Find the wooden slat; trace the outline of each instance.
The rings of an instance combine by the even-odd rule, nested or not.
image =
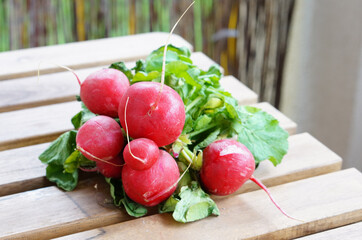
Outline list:
[[[10,150],[0,151],[0,196],[19,192],[46,186],[49,184],[44,178],[44,165],[42,165],[38,159],[38,155],[45,150],[49,143],[43,143],[45,144],[34,145]],[[317,153],[321,149],[326,153],[326,157],[319,159],[322,161],[315,161],[310,164],[321,164],[320,167],[328,172],[332,170],[338,169],[340,160],[338,156],[327,153],[331,152],[315,140],[310,142],[312,143],[311,149],[316,148]],[[306,136],[301,138],[299,145],[309,142],[312,137],[306,134]],[[63,110],[63,118],[70,118],[71,116],[67,116],[67,112]],[[332,164],[338,164],[330,169],[326,167]],[[270,166],[270,172],[274,171],[274,167]],[[274,113],[269,109],[264,109],[272,114]],[[33,131],[36,131],[36,126],[32,126]],[[68,108],[70,103],[63,104]],[[293,129],[289,128],[286,129],[290,132]],[[292,124],[285,124],[285,126],[289,126]],[[21,144],[20,142],[16,142],[17,145]],[[308,140],[303,141],[304,137]],[[41,138],[36,140],[40,142]],[[75,105],[79,103],[74,102]],[[76,109],[76,106],[72,107]],[[40,136],[44,138],[46,136]],[[296,139],[300,139],[297,136]],[[289,144],[293,144],[293,141]],[[293,150],[293,147],[289,148]],[[321,156],[325,156],[322,153]],[[308,165],[305,166],[307,169]]]
[[[73,128],[70,120],[80,109],[80,103],[73,101],[75,102],[70,102],[51,105],[3,113],[0,114],[0,138],[0,150],[15,148],[29,145],[51,141],[58,137],[62,133]]]
[[[60,72],[62,73],[42,74],[40,75],[39,82],[37,76],[28,77],[3,81],[0,81],[0,89],[5,90],[0,92],[0,113],[5,112],[29,108],[75,100],[76,93],[79,94],[80,88],[76,79],[72,73],[68,72]],[[100,69],[100,67],[83,69],[75,71],[81,80],[85,79],[90,73]]]
[[[168,37],[168,33],[157,32],[141,34],[119,37],[85,41],[52,46],[34,48],[18,50],[0,53],[0,80],[6,80],[10,79],[36,75],[39,62],[44,61],[40,68],[43,73],[49,73],[63,71],[56,66],[47,63],[55,63],[76,69],[89,67],[106,65],[118,61],[134,61],[145,57],[152,51],[165,44]],[[192,49],[192,46],[178,35],[171,36],[171,43],[177,46],[185,46]]]
[[[93,178],[81,181],[80,185],[72,192],[66,193],[78,207],[82,209],[82,212],[86,212],[86,216],[80,219],[78,215],[74,220],[68,220],[66,223],[61,217],[58,221],[46,226],[40,225],[36,226],[32,229],[24,229],[23,225],[27,225],[28,218],[37,210],[27,208],[23,210],[21,205],[17,206],[22,212],[21,218],[19,217],[19,223],[12,228],[11,234],[21,232],[21,236],[47,236],[43,238],[59,236],[72,232],[76,232],[116,223],[123,220],[128,220],[129,218],[122,210],[106,211],[104,204],[98,204],[109,200],[109,194],[102,192],[98,193],[94,186],[97,182],[97,189],[103,189],[106,193],[108,190],[101,178]],[[267,162],[263,162],[255,172],[255,176],[259,178],[268,186],[272,186],[333,171],[340,169],[341,161],[339,157],[308,134],[301,134],[290,137],[289,141],[290,147],[290,152],[284,159],[282,164],[275,168]],[[63,211],[73,211],[69,208],[64,206],[62,202],[58,202],[59,207],[49,212],[49,216],[43,215],[44,219],[54,218],[59,208]],[[258,189],[254,183],[248,181],[238,192],[246,192]],[[4,182],[0,184],[0,189],[7,185],[6,180],[6,174],[16,175],[20,175],[21,170],[8,170],[3,178]],[[9,196],[17,196],[6,202],[7,204],[18,203],[17,198],[23,199],[23,192]],[[6,212],[9,207],[5,204],[0,204],[0,213],[2,212]],[[44,191],[41,189],[26,192],[29,194],[38,195],[38,191]],[[0,151],[0,170],[6,163],[1,157]],[[48,195],[44,201],[54,201],[53,195]],[[21,176],[17,176],[19,180],[13,178],[13,181],[25,181]],[[54,187],[47,187],[52,191],[61,191]],[[42,173],[37,177],[33,175],[34,179],[39,178],[44,178]],[[7,220],[0,214],[0,222]],[[34,156],[33,160],[42,165]],[[28,148],[23,151],[31,154]],[[8,199],[7,196],[0,198],[0,203],[3,198]],[[309,148],[309,152],[304,150]],[[27,180],[31,182],[32,178]],[[22,165],[27,164],[25,161]],[[97,195],[96,198],[91,196]],[[38,205],[35,201],[33,204]]]
[[[130,217],[121,210],[117,210],[111,202],[109,193],[109,188],[103,178],[97,177],[82,181],[78,186],[76,190],[71,192],[64,192],[55,187],[48,187],[26,192],[0,197],[0,218],[2,223],[8,223],[0,225],[0,238],[7,238],[8,235],[18,234],[18,237],[24,237],[27,239],[45,239],[56,236],[77,232],[81,229],[90,229],[130,219]]]
[[[221,216],[209,218],[189,224],[176,223],[169,214],[159,214],[117,224],[99,229],[99,233],[92,230],[95,235],[90,238],[95,239],[290,239],[352,223],[362,221],[362,174],[355,169],[349,169],[278,186],[270,189],[277,200],[288,213],[305,221],[299,222],[285,217],[275,208],[262,190],[217,200]],[[86,232],[70,236],[70,240],[75,237],[82,239],[83,234],[91,234]]]
[[[53,140],[62,133],[72,128],[70,120],[73,115],[77,113],[80,109],[79,103],[73,102],[65,102],[67,103],[62,103],[8,112],[0,113],[0,126],[6,126],[6,128],[0,128],[0,151],[2,150],[25,146],[32,144],[35,144]],[[229,80],[222,80],[228,84],[230,79],[233,83],[228,85],[231,89],[236,88],[241,90],[233,95],[239,100],[239,103],[255,103],[256,99],[255,94],[248,89],[240,82],[231,77],[227,77]],[[19,126],[23,126],[20,129]]]
[[[191,55],[191,59],[193,63],[194,64],[198,66],[201,69],[205,71],[207,71],[211,66],[216,65],[221,68],[221,72],[224,73],[224,69],[218,64],[213,60],[207,56],[202,52],[193,52]]]
[[[297,129],[297,124],[289,118],[283,114],[278,110],[271,105],[270,103],[266,102],[261,102],[263,103],[254,104],[252,105],[259,108],[268,113],[274,117],[278,120],[281,126],[283,126],[283,128],[287,130],[290,135],[295,134]]]
[[[58,103],[75,100],[75,95],[79,93],[79,86],[77,81],[73,74],[69,72],[59,72],[61,73],[41,74],[39,80],[37,75],[29,77],[0,81],[0,100],[0,113],[45,105]],[[233,77],[226,77],[222,82],[227,85],[231,85],[230,90],[235,91],[238,87],[243,88],[240,90],[244,95],[234,94],[245,104],[256,103],[257,97],[255,93],[250,90]],[[191,55],[194,64],[205,70],[216,63],[204,54],[200,52],[196,52]],[[98,70],[107,66],[96,67],[76,70],[77,74],[82,81],[90,74]],[[135,62],[126,62],[126,66],[130,68],[135,67]]]
[[[19,148],[0,152],[0,196],[2,196],[16,193],[42,187],[50,185],[49,183],[45,178],[45,170],[46,166],[39,161],[38,156],[49,146],[49,142],[44,144],[34,145],[27,147]]]
[[[28,146],[33,144],[42,143],[56,139],[60,134],[73,128],[71,123],[71,119],[80,109],[80,103],[75,101],[69,102],[50,105],[16,111],[0,113],[0,126],[7,126],[0,129],[0,151],[19,147]],[[282,127],[291,132],[295,132],[295,123],[288,121],[281,121],[281,127]],[[276,113],[276,118],[283,116],[270,106],[265,111],[271,111],[272,115]],[[287,119],[285,116],[283,119]]]
[[[232,76],[226,76],[220,80],[220,83],[224,90],[230,93],[237,100],[240,105],[249,105],[254,104],[257,102],[258,98],[257,94],[251,90],[242,83],[239,80]]]
[[[291,136],[288,138],[289,148],[288,152],[283,159],[281,164],[276,167],[269,161],[262,161],[255,171],[254,176],[262,180],[266,186],[274,186],[311,177],[320,175],[340,170],[342,165],[342,159],[336,154],[329,149],[308,133],[304,133]],[[259,189],[253,182],[248,181],[234,194],[238,194]]]
[[[352,224],[345,226],[326,231],[299,238],[298,238],[294,240],[329,240],[333,239],[350,240],[354,240],[361,239],[362,237],[362,222]],[[91,232],[94,234],[97,230],[95,230]]]

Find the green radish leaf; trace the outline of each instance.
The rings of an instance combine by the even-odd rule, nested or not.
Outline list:
[[[179,48],[172,45],[168,45],[167,50],[166,59],[166,63],[168,63],[174,61],[180,60],[186,63],[192,63],[191,59],[189,58],[191,54],[190,50],[186,48]],[[160,48],[154,51],[147,57],[146,61],[145,68],[147,72],[153,71],[157,71],[161,72],[162,68],[163,57],[164,47],[160,47]]]
[[[191,170],[189,169],[183,176],[178,183],[176,188],[175,193],[179,193],[181,188],[184,186],[187,186],[191,184],[192,180],[191,174],[190,172]],[[184,162],[178,161],[177,160],[177,164],[180,171],[180,174],[183,174],[186,170],[188,166]]]
[[[65,160],[64,165],[64,171],[68,173],[72,173],[77,170],[79,166],[78,165],[78,159],[80,158],[80,154],[79,150],[76,150]]]
[[[110,185],[110,193],[114,203],[117,207],[120,207],[122,203],[122,201],[121,201],[124,197],[124,195],[122,183],[120,180],[109,178],[105,178],[106,182]]]
[[[283,157],[287,153],[288,147],[288,133],[280,127],[277,120],[273,117],[260,109],[252,107],[241,107],[238,112],[239,116],[241,122],[237,125],[238,141],[242,143],[251,151],[254,156],[256,164],[264,160],[269,159],[275,166],[280,163]]]
[[[133,75],[132,70],[128,69],[125,64],[124,62],[117,62],[112,64],[111,64],[109,68],[111,68],[119,70],[123,72],[127,77],[129,81],[132,79],[133,79]]]
[[[144,81],[158,81],[159,83],[161,75],[160,72],[156,71],[153,71],[148,73],[141,71],[140,71],[135,74],[133,79],[131,81],[132,85],[133,84],[137,82]]]
[[[167,199],[164,203],[160,204],[158,209],[159,211],[159,213],[163,213],[172,212],[175,210],[176,204],[180,201],[173,195]]]
[[[83,102],[81,102],[81,106],[82,110],[74,116],[72,117],[71,121],[75,129],[79,129],[85,122],[94,117],[97,116],[97,115],[93,113],[87,108]]]
[[[136,66],[132,68],[133,71],[134,69],[136,73],[140,71],[146,72],[144,71],[146,71],[145,68],[145,61],[143,60],[140,60],[136,61]],[[131,80],[130,78],[129,80]]]
[[[88,159],[82,154],[81,154],[79,150],[76,150],[68,157],[64,163],[64,168],[65,172],[69,173],[73,173],[75,171],[80,167],[95,167],[96,165],[96,163],[95,162]]]
[[[130,216],[137,217],[141,217],[147,214],[147,208],[133,201],[125,194],[122,183],[121,179],[107,178],[106,179],[107,183],[111,184],[110,185],[110,193],[113,199],[115,205],[119,207],[121,206],[121,204],[124,206],[127,212]]]
[[[77,131],[73,130],[72,130],[63,134],[54,141],[51,144],[39,157],[39,158],[43,163],[50,164],[50,163],[59,165],[63,166],[64,163],[67,158],[75,151],[76,147],[76,140],[75,142]]]
[[[67,191],[71,191],[76,187],[78,180],[78,173],[77,169],[70,169],[66,170],[64,166],[66,160],[71,161],[78,159],[78,153],[76,149],[76,144],[75,140],[77,131],[72,130],[63,134],[50,145],[39,157],[42,162],[48,165],[46,169],[46,176],[50,181],[54,182],[61,188]]]
[[[137,203],[133,201],[125,195],[125,196],[122,200],[122,202],[127,212],[130,216],[137,217],[141,217],[147,214],[147,209],[143,206],[142,205]]]
[[[181,188],[179,195],[180,200],[177,202],[172,216],[176,221],[185,223],[190,222],[196,221],[207,217],[211,215],[219,216],[219,210],[216,205],[214,201],[203,191],[196,181],[193,181],[191,187],[186,186]]]
[[[76,186],[78,182],[78,171],[75,171],[71,173],[65,172],[63,167],[64,166],[53,163],[51,163],[47,166],[46,171],[46,176],[49,181],[54,182],[58,185],[57,186],[65,190],[66,191],[72,191]]]
[[[206,138],[197,145],[195,147],[196,150],[205,148],[210,144],[216,140],[219,135],[220,131],[219,127],[218,129],[217,129],[209,134]]]

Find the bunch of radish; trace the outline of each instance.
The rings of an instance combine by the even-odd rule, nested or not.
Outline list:
[[[176,152],[174,146],[180,143],[180,136],[185,129],[186,113],[191,114],[193,106],[200,103],[202,98],[198,97],[190,103],[184,104],[185,96],[181,97],[177,91],[165,84],[165,70],[168,39],[164,49],[160,82],[142,81],[131,84],[129,79],[122,71],[112,68],[99,70],[91,74],[82,82],[78,79],[80,86],[80,98],[87,109],[95,115],[80,126],[76,134],[76,154],[80,153],[86,158],[96,164],[96,170],[107,178],[120,179],[122,183],[122,188],[127,196],[135,202],[144,206],[155,206],[172,197],[183,176],[187,174],[192,164],[194,178],[206,192],[216,195],[228,195],[234,193],[249,179],[253,181],[263,189],[282,213],[289,217],[276,203],[265,186],[259,181],[253,177],[256,163],[252,152],[239,140],[243,140],[241,134],[238,142],[222,135],[219,128],[205,137],[207,138],[194,148],[194,152],[199,152],[197,156],[181,144]],[[215,95],[205,102],[205,113],[212,113],[220,104],[220,98],[230,97],[224,92],[210,87],[208,91]],[[226,108],[230,118],[237,122],[241,122],[239,114],[234,114],[230,108]],[[197,135],[211,129],[217,125],[211,124],[189,135]],[[181,168],[182,156],[189,164],[187,168]],[[202,119],[200,115],[197,121],[212,119],[207,116]],[[180,191],[186,191],[188,186],[183,186]],[[231,100],[224,101],[228,104],[234,104]],[[218,114],[217,119],[222,123],[222,118]],[[60,164],[74,160],[69,158]],[[254,108],[251,113],[258,113]],[[211,139],[215,140],[204,146]],[[53,160],[50,156],[48,164]],[[177,23],[169,34],[171,35]],[[247,111],[244,116],[249,117]],[[179,203],[183,199],[176,199]],[[210,198],[207,202],[214,202]]]
[[[80,96],[86,107],[98,116],[92,118],[82,125],[78,131],[76,139],[77,149],[88,159],[96,162],[98,170],[106,177],[116,178],[121,176],[127,195],[135,201],[146,206],[153,206],[168,198],[176,188],[176,183],[180,175],[176,162],[170,154],[163,150],[159,150],[160,147],[173,143],[181,134],[185,120],[185,110],[181,97],[171,88],[165,85],[161,90],[161,84],[154,82],[141,82],[130,86],[127,78],[121,71],[113,69],[102,69],[88,76],[81,85]],[[126,147],[121,125],[133,140],[128,143]],[[113,118],[117,116],[120,118],[121,126]]]
[[[92,118],[82,125],[78,131],[76,139],[77,149],[87,158],[97,163],[98,171],[106,177],[121,178],[125,192],[134,201],[145,206],[153,206],[157,205],[172,195],[176,188],[180,177],[180,173],[175,159],[167,152],[158,148],[174,143],[181,133],[185,122],[185,108],[182,100],[176,91],[169,87],[156,82],[139,82],[130,86],[127,77],[120,71],[113,69],[103,69],[88,76],[81,86],[81,98],[89,109],[98,116]],[[233,193],[237,190],[249,179],[255,182],[270,195],[266,187],[252,176],[255,169],[255,162],[252,153],[241,143],[231,139],[221,139],[210,144],[203,152],[203,163],[200,173],[200,179],[207,192],[216,195],[228,195]],[[122,129],[124,129],[128,140],[127,145]],[[119,116],[120,124],[112,117]],[[278,208],[285,214],[272,198],[271,198]],[[129,137],[134,139],[129,141]]]

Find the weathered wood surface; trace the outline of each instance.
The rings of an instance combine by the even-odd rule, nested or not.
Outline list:
[[[221,86],[223,87],[225,91],[229,92],[238,102],[241,105],[249,105],[254,104],[257,102],[258,98],[257,94],[251,90],[239,81],[239,80],[232,76],[224,76],[220,81]]]
[[[64,193],[55,187],[46,187],[39,185],[39,189],[27,192],[24,198],[24,192],[8,196],[0,197],[0,212],[4,212],[4,216],[0,214],[0,223],[9,218],[10,212],[17,208],[21,218],[19,218],[17,224],[12,224],[13,228],[7,233],[21,233],[25,236],[32,236],[32,234],[48,234],[49,229],[57,229],[57,234],[68,234],[73,230],[83,228],[79,231],[89,229],[87,224],[90,222],[95,226],[105,226],[103,220],[108,224],[119,222],[119,219],[131,219],[121,210],[116,210],[110,203],[110,197],[108,193],[108,188],[103,179],[101,177],[82,180],[77,188],[72,192]],[[341,158],[335,154],[308,134],[298,134],[289,138],[290,149],[288,154],[280,165],[276,168],[267,162],[262,162],[255,172],[255,176],[261,179],[266,186],[274,186],[293,181],[339,170],[341,166]],[[61,218],[45,227],[42,221],[39,225],[33,225],[32,229],[28,228],[28,222],[37,209],[27,208],[32,204],[37,205],[37,200],[33,200],[33,196],[41,195],[44,192],[50,191],[54,194],[44,194],[41,201],[48,202],[52,202],[62,194],[66,194],[84,215],[78,215],[74,216],[72,212],[68,213],[73,217],[70,221],[65,212],[69,211],[73,211],[68,202],[57,201],[57,206],[53,205],[49,207],[48,215],[42,213],[42,218],[47,219],[53,219],[59,210],[67,217]],[[7,195],[6,190],[12,191],[6,185],[16,185],[20,182],[39,182],[40,179],[44,179],[44,172],[39,171],[37,175],[30,171],[32,175],[27,179],[20,175],[14,173],[21,173],[23,169],[7,169],[4,173],[0,183],[0,189],[3,189],[2,195]],[[249,181],[236,193],[242,193],[256,190],[259,188],[253,183]],[[23,165],[32,160],[34,166],[37,165],[39,169],[43,168],[42,164],[34,156],[28,159],[23,159]],[[6,167],[6,163],[3,159],[0,151],[0,169]],[[17,206],[13,205],[18,203],[24,199],[28,199],[24,209],[22,205]],[[22,148],[23,152],[18,155],[32,154],[29,148]],[[13,175],[12,182],[7,181],[7,174],[18,175],[17,180]],[[11,157],[11,152],[16,150],[9,150],[7,155]],[[107,205],[101,204],[108,201]],[[39,147],[45,147],[45,145],[39,145]],[[97,189],[93,188],[97,183]],[[21,185],[17,187],[21,190]],[[114,211],[109,211],[110,207]],[[42,208],[41,204],[37,207]],[[311,149],[306,152],[305,149]],[[17,159],[14,155],[12,158]],[[111,218],[108,222],[107,218]]]
[[[0,115],[0,139],[0,150],[15,148],[35,144],[51,141],[55,139],[64,132],[73,128],[70,118],[80,111],[80,103],[74,101],[64,103],[56,104],[21,110],[2,113]]]
[[[58,103],[76,100],[75,96],[79,94],[80,88],[75,76],[69,72],[59,72],[61,73],[41,74],[39,78],[36,76],[0,81],[0,87],[3,91],[0,92],[0,113],[5,112],[29,108]],[[81,80],[84,80],[88,75],[90,73],[100,69],[100,67],[93,68],[81,69],[75,71]]]
[[[274,196],[283,208],[291,215],[305,221],[301,222],[287,218],[276,209],[262,190],[217,200],[220,211],[220,216],[214,217],[188,224],[176,223],[169,214],[159,214],[117,224],[83,233],[72,235],[69,239],[89,237],[93,234],[92,239],[290,239],[357,222],[362,221],[362,174],[355,169],[349,169],[277,186],[270,189]]]
[[[39,161],[38,156],[49,146],[49,142],[44,144],[34,145],[31,146],[4,151],[0,151],[0,196],[3,196],[15,193],[26,191],[37,188],[48,186],[49,182],[45,178],[45,170],[46,166]]]
[[[112,203],[108,193],[109,189],[103,178],[98,177],[82,181],[73,192],[64,192],[53,186],[6,196],[0,198],[0,214],[1,222],[6,224],[0,224],[0,238],[7,238],[11,235],[18,234],[17,238],[36,239],[47,239],[51,237],[77,232],[81,229],[91,229],[131,219],[123,210],[117,210]]]
[[[299,238],[295,239],[298,240],[329,240],[333,239],[348,240],[357,240],[362,238],[362,222],[357,222],[359,223],[352,224],[345,226],[322,232]]]
[[[0,196],[41,187],[50,185],[44,178],[45,167],[37,158],[49,145],[49,143],[45,143],[18,148],[0,151]],[[60,113],[51,120],[55,123],[49,125],[50,119],[45,119],[39,124],[39,120],[35,120],[33,125],[28,132],[21,128],[17,131],[13,131],[11,136],[15,139],[11,141],[8,140],[7,143],[12,143],[18,146],[25,145],[29,139],[33,141],[42,141],[54,136],[55,137],[61,132],[72,129],[70,122],[72,114],[68,114],[68,109],[74,109],[73,114],[79,110],[79,103],[74,102],[58,104],[56,113]],[[295,126],[294,122],[285,120],[285,116],[268,104],[261,103],[254,105],[275,116],[281,122],[281,126],[285,128],[290,134],[295,133]],[[321,163],[329,173],[330,169],[326,167],[334,163],[335,160],[342,161],[336,155],[332,155],[331,161],[317,161],[314,163]],[[41,120],[41,116],[50,112],[43,109],[48,107],[41,107],[41,112],[32,111],[31,114],[37,114]],[[29,121],[33,115],[20,114],[19,118],[23,120]],[[57,131],[52,134],[53,124],[63,124],[63,130],[59,126]],[[318,148],[322,148],[322,144],[316,144],[311,146],[311,148],[315,147],[318,152]],[[43,131],[43,135],[38,135],[34,134],[38,129]],[[19,125],[27,125],[22,123],[14,123],[15,126]],[[27,139],[23,139],[28,134]],[[327,160],[329,160],[329,155],[327,155]],[[9,147],[9,144],[3,146]],[[10,135],[11,130],[8,129]],[[308,168],[308,164],[304,167]],[[24,112],[24,109],[19,112]],[[306,143],[310,140],[305,140]],[[2,135],[4,137],[9,135]]]
[[[73,125],[71,123],[71,119],[81,108],[79,102],[74,101],[72,102],[68,102],[43,106],[15,111],[0,113],[0,126],[7,126],[0,128],[0,151],[20,147],[51,141],[57,138],[61,134],[66,131],[73,129]],[[270,111],[270,114],[276,114],[276,118],[281,117],[285,120],[281,122],[281,126],[290,132],[295,132],[296,125],[285,117],[270,105],[264,105],[266,104],[260,106],[266,111]],[[257,103],[255,106],[259,106]]]
[[[40,70],[44,73],[48,73],[64,71],[52,63],[64,65],[75,69],[106,65],[118,61],[134,61],[145,57],[152,51],[165,44],[169,34],[160,32],[142,34],[96,40],[91,40],[83,42],[77,42],[58,45],[18,50],[0,53],[0,64],[3,68],[0,68],[0,80],[6,80],[10,79],[36,75],[39,63],[41,60]],[[192,49],[190,44],[178,35],[173,35],[170,42],[177,46],[185,46]]]
[[[70,72],[63,72],[47,74],[42,74],[42,72],[38,79],[37,73],[33,76],[26,77],[8,80],[0,81],[0,100],[0,113],[51,104],[59,103],[69,101],[74,101],[77,94],[79,94],[80,87],[74,75]],[[230,90],[237,96],[239,101],[244,102],[244,104],[251,104],[256,103],[257,98],[256,94],[242,84],[235,78],[229,76],[222,80],[222,82]],[[211,66],[217,64],[204,54],[200,52],[191,53],[191,58],[195,65],[199,66],[201,69],[206,70]],[[100,66],[96,67],[75,70],[82,82],[89,74],[90,74],[100,69],[109,66]],[[135,67],[135,62],[125,62],[126,66],[130,68]],[[243,94],[244,95],[238,94],[238,88],[234,88],[239,85]],[[150,53],[145,52],[143,58]]]
[[[275,186],[271,190],[276,199],[288,213],[306,221],[301,223],[286,218],[277,211],[262,191],[250,192],[259,189],[255,184],[249,181],[232,196],[224,197],[214,197],[221,211],[221,217],[212,217],[190,224],[178,224],[167,214],[158,215],[155,208],[150,209],[150,216],[135,220],[127,215],[123,209],[118,209],[112,205],[108,187],[103,178],[94,174],[82,174],[77,188],[71,192],[63,192],[45,179],[45,167],[37,158],[50,142],[63,132],[73,128],[69,119],[80,110],[80,104],[74,101],[74,97],[79,91],[79,87],[73,76],[69,72],[54,73],[59,70],[55,65],[43,64],[39,84],[34,76],[37,68],[37,61],[41,59],[81,69],[76,71],[83,78],[91,72],[109,63],[121,60],[130,61],[144,57],[153,49],[125,49],[125,56],[116,51],[109,51],[94,61],[93,53],[71,59],[69,53],[75,45],[67,45],[17,51],[4,63],[4,55],[0,54],[0,63],[9,64],[9,72],[0,68],[0,89],[6,89],[0,93],[0,127],[0,222],[5,223],[0,225],[0,239],[47,239],[66,235],[63,239],[83,239],[87,238],[116,239],[124,238],[171,239],[183,238],[198,239],[236,238],[241,239],[288,239],[308,235],[314,239],[321,237],[343,236],[345,231],[349,231],[352,237],[359,233],[353,224],[346,230],[339,228],[315,235],[311,234],[352,223],[362,221],[362,174],[353,169],[340,171],[342,159],[308,133],[293,135],[289,138],[289,151],[282,163],[275,168],[269,161],[261,162],[254,175],[268,186]],[[225,90],[231,92],[240,104],[252,105],[260,108],[277,118],[282,126],[291,134],[296,133],[296,124],[268,103],[257,103],[258,96],[232,76],[226,76],[220,81]],[[201,53],[192,53],[192,60],[204,70],[215,63]],[[89,52],[88,47],[81,47],[73,54],[78,56],[80,52]],[[90,43],[94,46],[110,39],[99,41],[80,43],[86,46]],[[16,70],[16,64],[25,64],[25,69]],[[175,39],[181,43],[189,44],[183,40]],[[127,47],[138,43],[131,41]],[[161,37],[157,41],[153,41],[150,45],[157,44]],[[33,50],[36,56],[28,56]],[[148,41],[149,35],[141,41]],[[50,55],[55,59],[48,59]]]

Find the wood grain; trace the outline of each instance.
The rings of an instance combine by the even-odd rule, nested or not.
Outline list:
[[[106,65],[118,61],[134,61],[145,57],[155,49],[165,44],[168,37],[168,33],[156,32],[126,36],[87,41],[70,43],[58,45],[25,49],[0,53],[0,65],[3,66],[0,70],[0,80],[6,80],[10,79],[36,75],[39,62],[42,62],[39,69],[44,73],[49,73],[65,71],[50,63],[55,63],[68,66],[75,69]],[[170,43],[180,47],[184,46],[192,48],[190,44],[178,35],[172,35]]]
[[[34,145],[27,147],[14,149],[0,152],[0,196],[8,195],[20,192],[42,187],[47,186],[50,184],[45,178],[45,170],[46,166],[39,161],[38,157],[49,145],[49,143],[44,143],[46,144]]]
[[[268,160],[261,163],[255,173],[255,176],[259,177],[268,186],[273,186],[288,182],[323,174],[334,171],[340,170],[342,162],[341,158],[317,140],[307,133],[292,135],[289,139],[289,151],[279,166],[275,168]],[[45,166],[38,160],[38,156],[46,149],[49,143],[35,145],[3,151],[0,152],[0,196],[2,196],[29,190],[48,186],[49,182],[45,178]],[[248,181],[238,192],[239,193],[258,189],[256,185]]]
[[[0,126],[5,126],[0,128],[0,150],[15,148],[29,145],[51,141],[58,137],[59,135],[68,130],[73,129],[71,122],[71,117],[75,115],[80,109],[80,102],[70,102],[51,105],[3,113],[0,114]]]
[[[18,233],[22,236],[37,236],[37,234],[43,234],[44,238],[53,237],[80,231],[119,222],[122,219],[130,219],[122,210],[117,210],[109,204],[110,200],[108,189],[103,180],[100,176],[99,178],[91,178],[82,180],[76,189],[72,192],[66,193],[69,198],[87,215],[82,218],[76,218],[71,221],[65,222],[61,219],[51,225],[42,226],[38,225],[31,229],[22,230],[22,225],[26,225],[29,217],[37,209],[23,209],[22,219],[16,227],[14,226],[12,234]],[[286,156],[282,164],[275,168],[267,162],[263,162],[255,172],[255,176],[262,180],[265,185],[269,186],[273,186],[334,171],[339,170],[341,165],[341,159],[335,154],[308,134],[301,134],[290,137],[289,141],[290,147],[290,154]],[[14,165],[12,169],[8,169],[1,178],[4,182],[0,183],[0,189],[4,188],[3,193],[8,189],[6,186],[14,183],[6,182],[7,175],[12,175],[15,182],[26,181],[22,176],[17,173],[21,173],[21,169],[17,169]],[[253,183],[249,181],[237,192],[242,193],[256,190],[259,188]],[[43,189],[49,189],[53,192],[57,192],[57,188],[53,187],[49,187],[27,192],[36,195]],[[18,198],[23,199],[23,192],[18,194],[14,194],[12,200],[14,204],[19,202]],[[28,161],[33,160],[33,165],[43,165],[34,157],[27,160],[19,165],[26,165]],[[60,209],[67,209],[68,202],[58,202],[56,207]],[[42,179],[44,173],[39,172],[37,177],[34,173],[28,181],[30,182],[38,178]],[[49,216],[43,214],[42,218],[48,219],[53,217],[58,210],[49,211]],[[21,149],[24,151],[18,155],[32,154],[29,147]],[[55,201],[51,194],[44,197],[43,201]],[[7,212],[7,205],[0,204],[0,212]],[[0,152],[0,166],[6,166],[1,154],[5,152]],[[9,150],[7,155],[10,156],[11,151],[16,156],[15,150]],[[223,201],[223,198],[213,197],[219,201]],[[0,221],[6,221],[2,218],[0,213]],[[115,211],[108,211],[109,207]],[[39,148],[47,146],[39,145]],[[97,189],[93,188],[97,183]],[[17,208],[22,209],[21,204]],[[306,152],[305,149],[311,149]],[[33,204],[38,205],[35,201]],[[72,211],[70,210],[61,210],[64,211]],[[13,176],[19,175],[17,178]],[[3,198],[7,199],[7,195]]]
[[[220,216],[212,217],[192,223],[186,224],[176,223],[169,214],[159,214],[117,224],[99,229],[100,233],[92,230],[95,235],[91,239],[269,239],[290,239],[357,222],[362,220],[362,174],[355,169],[349,169],[278,186],[270,189],[274,196],[284,209],[291,215],[305,221],[301,222],[286,218],[275,208],[262,190],[230,197],[217,201],[220,211]],[[81,239],[83,234],[90,233],[81,233],[69,237]]]
[[[226,76],[220,80],[220,83],[224,90],[228,92],[238,101],[239,105],[249,105],[257,103],[258,99],[258,97],[256,93],[251,90],[239,81],[239,80],[232,76]]]
[[[118,210],[111,202],[108,185],[105,183],[104,178],[97,177],[82,181],[73,192],[64,192],[55,187],[48,187],[26,192],[0,197],[0,221],[7,224],[0,224],[0,238],[7,238],[11,235],[18,235],[13,238],[40,239],[46,239],[57,236],[77,232],[81,229],[90,229],[130,219],[128,215],[121,210]]]
[[[299,238],[295,239],[298,240],[328,240],[332,239],[355,240],[360,239],[362,236],[362,222],[352,224],[345,226],[326,231]]]
[[[288,152],[283,159],[281,164],[276,167],[269,161],[263,161],[255,171],[254,176],[262,181],[267,186],[274,186],[311,177],[320,175],[340,170],[342,166],[342,158],[336,154],[308,133],[303,133],[291,136],[288,138],[289,148]],[[249,181],[244,184],[235,194],[252,191],[259,189],[257,185]]]
[[[328,149],[322,144],[308,134],[304,133],[289,138],[289,154],[287,154],[282,164],[275,168],[268,161],[261,164],[257,172],[262,171],[261,176],[274,176],[273,178],[281,180],[279,181],[274,180],[273,185],[279,184],[283,182],[299,179],[324,173],[339,170],[341,165],[341,158]],[[11,194],[38,188],[48,186],[49,182],[44,178],[45,170],[45,166],[38,160],[38,156],[45,150],[50,143],[45,143],[7,150],[0,151],[0,196]],[[290,171],[290,175],[286,179],[281,176],[287,175]],[[303,150],[306,148],[310,149],[311,153]],[[250,184],[252,189],[255,189],[252,184]],[[247,183],[246,188],[249,188]],[[293,160],[291,163],[289,159]]]
[[[72,102],[68,102],[43,106],[21,110],[2,113],[0,113],[0,126],[7,126],[0,129],[0,151],[10,149],[51,141],[57,138],[58,136],[66,131],[73,129],[71,122],[71,118],[81,109],[79,102],[74,101]],[[277,118],[282,117],[281,126],[290,132],[295,132],[295,124],[290,121],[271,106],[263,104],[261,107],[266,106],[265,111],[269,112]],[[254,106],[259,106],[258,104]]]
[[[191,55],[191,59],[193,63],[194,64],[198,66],[201,69],[205,71],[207,71],[211,66],[216,65],[220,68],[222,73],[224,73],[224,69],[222,67],[209,57],[207,56],[202,52],[193,52]]]
[[[74,101],[77,94],[79,94],[80,88],[75,76],[69,72],[65,72],[46,74],[41,74],[38,80],[38,75],[8,80],[0,81],[0,87],[3,91],[0,92],[0,113],[28,108],[70,101]],[[226,78],[225,84],[232,85],[234,92],[235,86],[240,86],[241,90],[243,93],[241,100],[245,100],[250,101],[245,104],[256,103],[256,94],[249,90],[242,84],[238,84],[238,80]],[[206,70],[211,66],[217,64],[204,54],[200,52],[192,53],[191,58],[195,65],[199,66],[201,69]],[[81,80],[82,81],[90,74],[102,68],[109,67],[105,65],[91,68],[79,69],[75,71]],[[135,62],[125,62],[126,66],[130,68],[135,67]],[[242,95],[236,94],[237,98]],[[253,99],[250,95],[255,96]],[[146,56],[149,53],[145,53]]]

